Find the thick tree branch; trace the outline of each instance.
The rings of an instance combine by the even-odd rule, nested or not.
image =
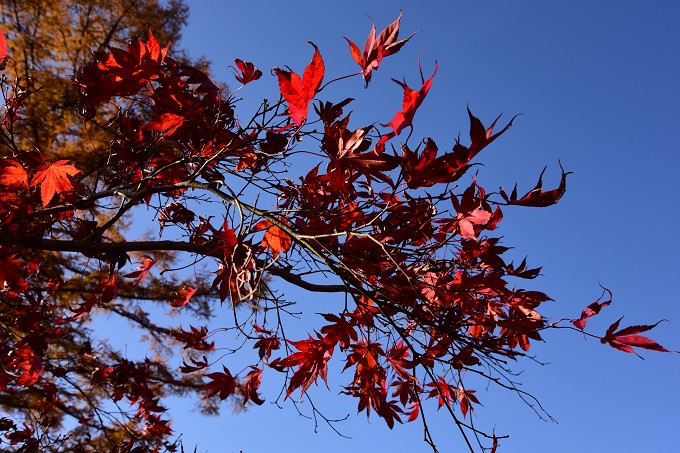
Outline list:
[[[209,256],[219,259],[224,258],[221,249],[208,244],[194,244],[186,242],[165,240],[159,241],[132,241],[113,243],[71,240],[40,239],[30,235],[14,234],[2,234],[0,238],[0,245],[12,247],[21,247],[42,250],[93,254],[106,253],[120,253],[150,251],[182,251],[204,256]],[[313,292],[344,293],[348,291],[346,286],[338,284],[325,285],[308,282],[301,277],[285,269],[274,266],[267,266],[267,272],[303,289]],[[258,259],[258,266],[264,267],[264,262]]]

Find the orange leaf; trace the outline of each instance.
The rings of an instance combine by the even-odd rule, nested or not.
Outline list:
[[[272,225],[267,231],[262,242],[262,245],[269,248],[272,252],[273,257],[276,259],[281,253],[285,253],[292,247],[292,241],[289,235],[275,225]]]
[[[53,164],[43,165],[39,167],[30,184],[31,188],[41,183],[41,200],[44,208],[53,200],[54,196],[73,191],[75,182],[72,177],[80,173],[78,169],[71,165],[67,165],[68,160],[61,160]]]

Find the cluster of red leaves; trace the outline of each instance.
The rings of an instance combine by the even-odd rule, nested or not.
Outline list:
[[[441,153],[433,138],[425,138],[414,150],[407,142],[399,145],[401,152],[387,152],[386,144],[410,126],[431,88],[438,68],[414,91],[404,81],[402,107],[388,124],[353,129],[343,110],[354,100],[320,101],[314,108],[324,130],[306,130],[310,104],[319,95],[326,67],[317,47],[301,78],[294,71],[275,68],[282,101],[272,107],[265,102],[251,122],[237,119],[234,103],[202,72],[171,59],[150,32],[148,41],[134,40],[125,50],[112,48],[79,71],[74,80],[85,120],[93,118],[100,104],[119,100],[122,112],[97,124],[106,124],[113,138],[107,164],[93,172],[78,169],[64,161],[48,163],[40,151],[17,152],[0,160],[0,296],[7,307],[0,312],[1,323],[20,326],[19,335],[0,335],[0,392],[25,388],[45,389],[45,407],[54,407],[57,396],[50,386],[71,371],[44,371],[50,342],[66,332],[68,325],[115,301],[123,276],[140,285],[157,259],[143,254],[136,269],[123,274],[129,251],[164,250],[186,251],[216,260],[212,286],[220,300],[280,312],[280,300],[266,282],[269,274],[313,291],[345,293],[349,301],[341,312],[322,315],[326,323],[303,340],[286,339],[279,322],[235,326],[257,350],[257,362],[240,373],[213,371],[206,355],[200,360],[191,354],[208,354],[217,347],[208,326],[168,329],[187,355],[180,373],[199,373],[207,379],[202,388],[204,398],[240,397],[244,403],[263,404],[259,390],[266,367],[285,374],[286,399],[294,392],[306,393],[319,378],[328,385],[329,361],[342,354],[350,377],[342,393],[358,399],[358,411],[374,412],[392,428],[394,424],[418,419],[428,398],[466,417],[479,402],[474,390],[463,385],[466,369],[484,374],[482,363],[503,363],[522,356],[550,325],[537,310],[550,298],[542,292],[513,288],[512,279],[536,279],[541,269],[508,262],[499,238],[489,236],[502,220],[505,205],[544,207],[554,204],[564,195],[568,173],[563,170],[558,188],[544,191],[541,174],[535,187],[522,197],[500,190],[500,201],[473,179],[469,185],[460,183],[479,153],[508,130],[513,120],[494,133],[499,117],[487,127],[469,110],[469,145],[457,139],[450,152]],[[148,362],[101,363],[85,345],[78,359],[91,369],[91,384],[108,389],[115,403],[123,398],[138,408],[135,419],[145,424],[138,436],[156,446],[171,433],[152,379],[153,369]],[[71,251],[104,263],[90,294],[65,313],[57,313],[48,301],[58,288],[39,289],[32,281],[38,270],[18,257],[27,247]],[[187,240],[131,243],[125,248],[104,237],[105,230],[137,205],[155,209],[160,235],[168,223]],[[395,54],[410,38],[398,40],[401,16],[377,35],[374,25],[362,51],[349,39],[350,52],[367,84],[384,57]],[[632,326],[618,330],[620,320],[611,325],[600,341],[627,353],[637,348],[668,351],[642,334],[657,325]],[[279,177],[303,135],[318,140],[322,161],[295,180]],[[93,207],[122,194],[125,199],[109,222],[99,225]],[[204,200],[219,200],[225,208],[220,228],[196,209]],[[257,81],[263,75],[253,64],[236,59],[235,78],[244,85]],[[243,198],[253,186],[274,199],[269,211],[247,203]],[[190,305],[197,289],[185,285],[167,304],[179,310]],[[612,300],[593,302],[573,324],[578,330]],[[28,444],[33,435],[30,427],[20,431],[13,423],[5,429],[13,442]],[[342,285],[315,284],[304,278],[320,269],[335,276]],[[0,61],[7,59],[0,34]],[[128,442],[119,451],[131,451],[135,444]],[[131,99],[148,107],[139,110]],[[241,190],[234,181],[247,181]],[[278,114],[285,101],[287,113]]]

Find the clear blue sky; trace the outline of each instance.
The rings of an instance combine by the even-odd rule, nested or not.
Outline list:
[[[572,174],[566,195],[558,205],[547,209],[507,209],[500,231],[519,257],[528,255],[530,264],[542,265],[544,276],[534,284],[556,299],[543,312],[551,318],[574,317],[600,294],[598,282],[614,291],[615,302],[589,324],[600,332],[623,314],[627,323],[651,323],[667,318],[651,335],[667,348],[680,349],[679,245],[674,232],[680,219],[677,197],[680,144],[677,131],[680,124],[680,5],[673,1],[498,1],[468,2],[340,1],[234,2],[195,0],[189,2],[192,14],[181,44],[194,56],[210,58],[217,78],[237,86],[227,69],[235,57],[254,62],[266,76],[242,92],[246,103],[279,96],[271,67],[288,65],[299,72],[311,57],[310,39],[318,45],[326,62],[328,78],[356,71],[343,36],[362,44],[374,18],[380,30],[403,10],[402,33],[422,30],[399,54],[384,61],[367,92],[356,78],[338,86],[376,113],[369,121],[388,121],[401,105],[401,90],[389,78],[404,78],[413,86],[418,84],[417,60],[420,56],[427,75],[438,60],[440,68],[430,93],[414,119],[416,134],[434,137],[442,149],[449,149],[458,133],[467,138],[466,106],[487,123],[499,113],[523,113],[509,133],[481,154],[480,182],[491,189],[520,182],[520,190],[531,188],[544,165],[548,165],[545,185],[558,184],[557,157]],[[560,424],[542,422],[514,396],[477,388],[483,403],[474,417],[479,427],[512,437],[502,442],[500,452],[669,452],[678,446],[680,355],[643,352],[645,361],[584,339],[574,331],[547,332],[547,342],[531,348],[548,366],[524,362],[515,369],[525,371],[520,379]],[[247,453],[317,451],[325,452],[428,451],[419,422],[397,426],[391,433],[380,419],[356,415],[355,401],[337,395],[339,387],[311,389],[316,402],[328,417],[350,417],[336,427],[352,440],[343,439],[321,424],[315,434],[313,422],[301,418],[290,403],[280,409],[267,403],[244,414],[233,415],[227,406],[219,418],[203,418],[193,412],[176,413],[175,430],[184,431],[186,446],[198,445],[198,451]],[[464,451],[462,441],[447,415],[430,411],[429,420],[442,452]]]

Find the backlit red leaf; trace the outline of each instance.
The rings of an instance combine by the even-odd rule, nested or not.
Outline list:
[[[31,187],[41,184],[41,200],[44,207],[48,205],[56,195],[60,195],[74,191],[76,182],[72,178],[81,172],[73,166],[68,164],[68,160],[61,160],[51,164],[43,165],[38,168],[30,184]]]
[[[28,174],[21,164],[21,163],[14,159],[10,158],[0,160],[0,185],[10,190],[19,190],[28,187]]]
[[[145,125],[143,129],[163,132],[163,136],[170,136],[181,127],[185,120],[183,116],[175,114],[170,112],[166,112],[159,115],[154,118]]]
[[[416,111],[422,103],[431,87],[433,78],[438,70],[437,64],[433,73],[427,80],[424,79],[421,67],[421,77],[422,85],[418,91],[411,89],[406,83],[395,80],[394,81],[402,87],[404,92],[402,110],[396,114],[390,123],[384,124],[384,126],[391,126],[393,130],[392,136],[399,135],[403,129],[411,125]]]
[[[313,43],[309,43],[314,47],[315,51],[311,61],[305,70],[302,78],[295,72],[274,68],[274,71],[278,78],[280,91],[283,97],[289,104],[288,113],[290,117],[297,126],[301,126],[306,121],[310,101],[313,99],[322,82],[325,70],[325,66],[318,48]]]
[[[292,239],[288,234],[268,220],[262,220],[254,226],[253,231],[267,230],[261,243],[262,246],[270,249],[274,258],[278,258],[281,253],[285,253],[292,247]]]
[[[169,303],[170,305],[177,308],[186,306],[193,295],[195,294],[196,290],[193,288],[186,286],[177,292],[178,297]]]
[[[145,277],[150,270],[151,267],[155,264],[156,260],[148,255],[143,255],[138,263],[141,264],[133,272],[123,275],[123,277],[128,278],[132,278],[136,279],[135,284],[139,284],[141,280]]]
[[[4,69],[7,57],[6,41],[3,34],[1,28],[0,31],[0,70]]]

